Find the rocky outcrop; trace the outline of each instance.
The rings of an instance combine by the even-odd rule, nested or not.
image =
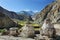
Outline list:
[[[60,21],[60,0],[55,0],[57,1],[53,2],[45,7],[39,14],[37,14],[35,22],[36,21],[39,23],[43,22],[46,18],[50,18],[51,19],[53,23],[59,23]]]

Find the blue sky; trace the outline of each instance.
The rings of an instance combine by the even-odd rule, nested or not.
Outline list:
[[[13,11],[18,12],[24,10],[28,11],[29,10],[34,11],[38,11],[42,10],[45,6],[52,2],[54,0],[0,0],[0,6],[1,6],[6,9],[10,11]]]

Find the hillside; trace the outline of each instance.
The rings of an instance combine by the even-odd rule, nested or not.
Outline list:
[[[0,12],[0,29],[3,28],[8,28],[13,27],[17,27],[18,25],[7,16],[4,14]]]
[[[53,2],[45,7],[40,13],[36,15],[35,20],[36,23],[40,23],[44,21],[46,18],[50,18],[52,21],[52,23],[59,23],[60,21],[60,0],[57,0]]]
[[[20,19],[18,15],[14,12],[13,11],[9,11],[0,6],[0,12],[8,16],[12,19]]]
[[[27,11],[29,12],[23,11],[20,12],[16,13],[18,12],[9,11],[0,6],[0,12],[8,16],[9,18],[14,19],[23,20],[27,20],[25,19],[30,20],[32,20],[31,15],[31,13],[34,13],[31,11]]]

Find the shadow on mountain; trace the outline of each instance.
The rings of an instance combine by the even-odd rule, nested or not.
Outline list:
[[[16,27],[19,25],[17,24],[6,15],[0,12],[0,29],[5,28]]]

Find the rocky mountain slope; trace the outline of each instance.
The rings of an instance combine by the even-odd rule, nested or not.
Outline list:
[[[28,12],[24,11],[17,13],[18,12],[9,11],[0,6],[0,12],[8,16],[9,18],[14,19],[22,20],[29,19],[27,20],[32,20],[31,17],[30,12],[33,13],[30,11]]]
[[[4,28],[14,27],[19,26],[7,16],[4,14],[0,12],[0,29],[3,28]]]
[[[9,11],[5,9],[0,6],[0,12],[8,16],[12,19],[20,19],[18,15],[14,12],[13,11]]]
[[[39,23],[43,22],[46,18],[50,18],[51,19],[53,23],[59,23],[60,21],[60,0],[57,0],[53,2],[45,7],[40,13],[36,15],[35,20],[35,22]]]

